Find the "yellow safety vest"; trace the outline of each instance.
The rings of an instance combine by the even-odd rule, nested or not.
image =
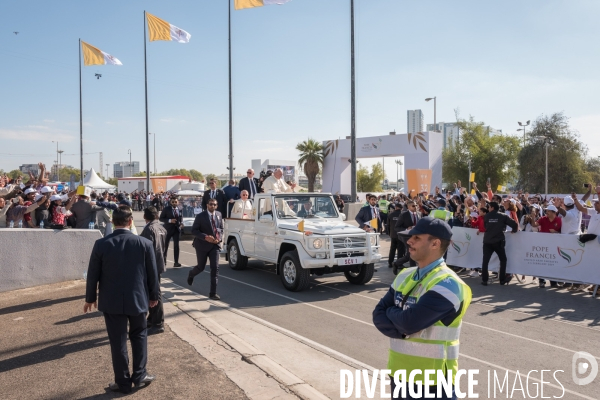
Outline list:
[[[453,213],[449,211],[437,209],[430,212],[429,216],[434,218],[441,219],[445,221],[452,219],[453,215]]]
[[[418,303],[419,298],[439,282],[448,278],[458,282],[462,292],[463,303],[460,313],[448,327],[439,320],[431,326],[419,332],[412,334],[404,339],[391,338],[389,354],[388,367],[392,372],[392,377],[396,370],[406,370],[406,380],[410,375],[412,370],[443,370],[445,377],[448,370],[452,370],[452,379],[453,385],[458,368],[459,346],[459,339],[462,319],[472,299],[471,289],[450,269],[443,262],[432,270],[421,281],[414,281],[412,278],[418,267],[407,268],[398,274],[392,285],[396,292],[401,292],[403,296],[415,287],[409,295]],[[413,383],[424,381],[423,374],[416,374]]]

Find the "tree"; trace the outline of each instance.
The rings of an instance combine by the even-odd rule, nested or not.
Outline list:
[[[488,177],[493,184],[499,184],[504,185],[516,179],[518,170],[517,161],[519,152],[521,148],[519,138],[505,135],[491,135],[483,122],[478,122],[471,116],[468,120],[458,119],[457,123],[460,130],[460,135],[458,139],[451,142],[443,152],[443,177],[445,182],[455,182],[459,179],[463,182],[468,182],[469,160],[471,160],[471,170],[480,181],[485,181]]]
[[[528,135],[528,141],[519,155],[519,168],[520,172],[519,187],[532,193],[544,193],[546,176],[545,172],[546,156],[544,137],[547,137],[550,144],[548,148],[548,193],[558,193],[583,192],[583,184],[592,180],[597,174],[591,173],[594,169],[598,171],[598,161],[591,160],[586,163],[587,148],[579,139],[579,135],[569,127],[568,118],[561,112],[547,116],[543,115],[538,117],[532,126],[532,130]]]
[[[74,178],[75,183],[80,181],[81,174],[80,173],[80,169],[76,168],[68,167],[69,166],[65,167],[60,168],[60,176],[63,182],[69,182],[71,174],[75,174],[75,180]]]
[[[599,184],[600,184],[600,157],[593,157],[595,158],[590,158],[586,160],[586,170],[588,173],[590,177],[590,182],[595,186]]]
[[[359,165],[357,172],[357,192],[381,192],[382,188],[381,184],[384,178],[383,168],[381,163],[377,163],[371,167],[371,173],[365,166]]]
[[[296,149],[300,152],[298,162],[306,175],[308,180],[308,192],[314,192],[314,188],[317,175],[319,174],[323,165],[323,161],[324,157],[323,152],[323,145],[319,142],[311,138],[307,138],[309,139],[297,144]]]

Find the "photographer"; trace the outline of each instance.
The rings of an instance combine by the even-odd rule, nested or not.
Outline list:
[[[264,192],[263,185],[264,181],[268,178],[273,174],[273,171],[272,170],[268,170],[265,172],[266,171],[261,171],[260,174],[260,176],[257,183],[257,187],[258,193],[262,193]]]

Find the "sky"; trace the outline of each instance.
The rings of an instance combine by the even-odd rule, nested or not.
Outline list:
[[[48,167],[56,158],[56,141],[63,152],[62,163],[79,168],[79,85],[78,42],[79,38],[118,58],[124,64],[82,67],[84,167],[99,170],[99,152],[103,153],[104,164],[111,164],[129,159],[128,150],[145,171],[145,131],[143,14],[145,10],[192,34],[190,43],[147,42],[149,131],[156,135],[156,170],[175,168],[195,169],[205,173],[226,173],[228,164],[228,83],[227,0],[135,1],[89,1],[1,0],[0,5],[0,161],[0,169],[11,170],[24,163],[44,162]],[[593,0],[506,0],[501,2],[422,0],[355,0],[356,58],[356,120],[358,138],[406,131],[406,110],[422,108],[426,123],[433,123],[433,104],[423,99],[437,96],[437,122],[453,122],[457,108],[461,117],[475,119],[511,135],[520,135],[518,123],[556,112],[564,112],[589,148],[589,156],[600,156],[600,113],[596,93],[600,92],[600,48],[595,45],[600,33],[600,2]],[[234,158],[235,173],[244,173],[252,159],[297,159],[296,144],[310,137],[322,141],[350,136],[350,0],[294,0],[284,5],[232,11],[232,67]],[[395,179],[396,163],[386,158],[386,175]],[[154,170],[152,135],[150,167]],[[380,160],[366,159],[361,162],[366,166]]]

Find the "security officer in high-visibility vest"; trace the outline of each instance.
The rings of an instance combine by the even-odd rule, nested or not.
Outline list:
[[[407,242],[411,258],[417,262],[418,266],[404,269],[397,275],[388,292],[380,301],[373,312],[373,322],[379,331],[390,338],[390,349],[387,369],[391,369],[391,377],[397,370],[405,370],[406,381],[413,370],[422,370],[415,377],[413,384],[424,381],[424,370],[440,370],[446,378],[448,370],[452,370],[453,397],[446,397],[442,389],[442,397],[430,397],[440,399],[455,399],[454,390],[454,379],[458,370],[459,339],[462,320],[471,301],[472,296],[470,288],[445,264],[443,256],[450,244],[452,233],[450,226],[441,218],[423,217],[409,233],[411,237]],[[422,397],[410,397],[407,386],[406,397],[393,397],[395,385],[392,377],[392,399],[402,399],[425,398],[422,386]],[[437,386],[430,386],[429,393],[437,394]],[[435,385],[437,372],[432,377]]]
[[[389,227],[387,223],[388,217],[388,210],[390,202],[387,199],[385,195],[381,195],[378,202],[379,209],[380,215],[381,213],[381,218],[385,227],[385,231],[389,236]]]

